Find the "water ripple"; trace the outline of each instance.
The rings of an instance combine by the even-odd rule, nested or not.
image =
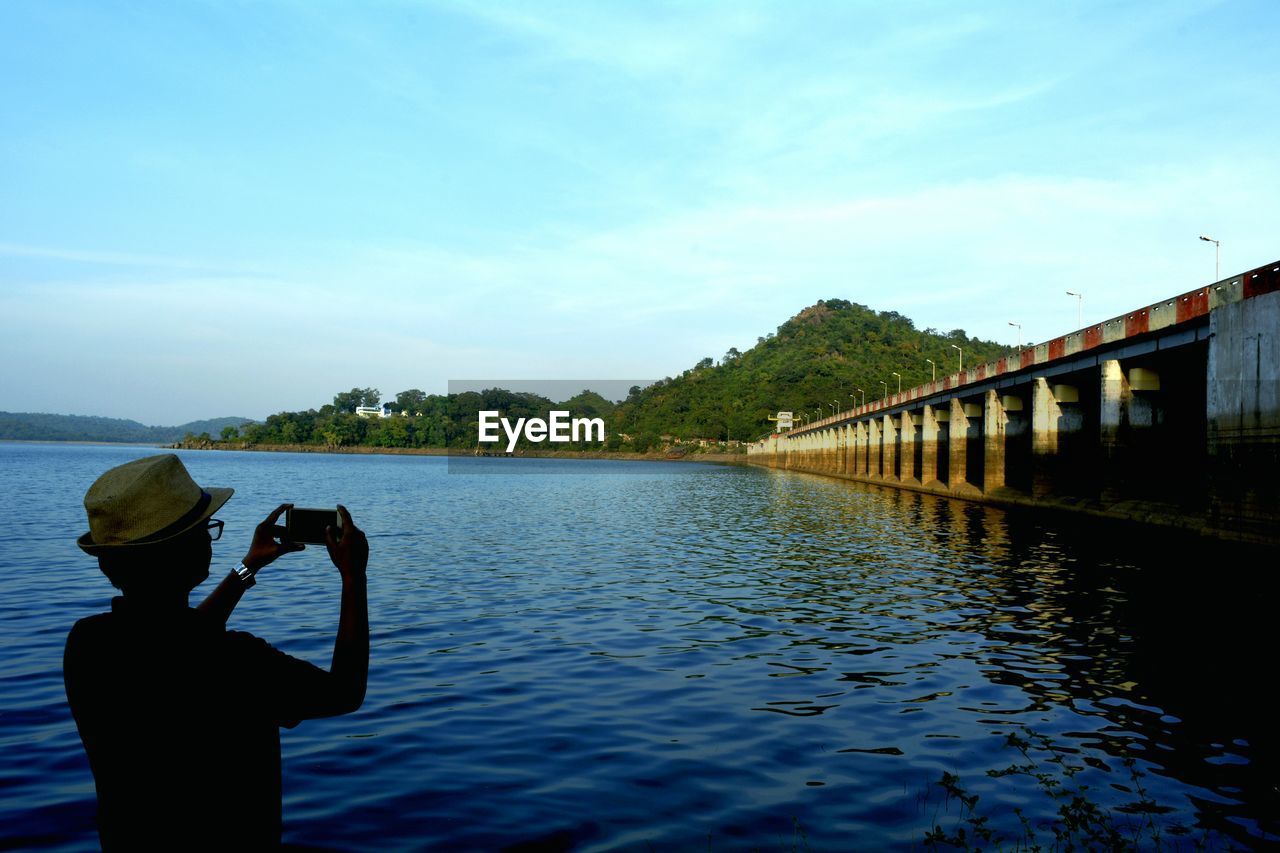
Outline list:
[[[920,845],[939,808],[936,781],[944,771],[957,773],[1007,827],[1015,805],[1039,820],[1054,810],[1025,778],[987,776],[1021,758],[1005,743],[1008,734],[1040,732],[1075,765],[1103,806],[1123,815],[1140,800],[1126,759],[1132,758],[1162,820],[1249,847],[1278,832],[1274,716],[1258,688],[1267,671],[1269,579],[1216,573],[1210,586],[1195,574],[1201,566],[1267,565],[1266,557],[1167,536],[1157,543],[1104,522],[1074,523],[768,470],[687,465],[519,460],[520,474],[453,475],[439,458],[184,453],[198,481],[236,487],[217,561],[228,564],[260,515],[280,501],[348,504],[371,537],[372,669],[365,707],[353,716],[308,722],[284,733],[286,840],[339,848],[471,849],[768,848],[799,833],[814,850]],[[0,509],[18,534],[0,542],[12,593],[0,605],[6,656],[0,666],[0,741],[9,760],[0,767],[0,846],[92,847],[93,784],[62,696],[59,655],[73,620],[106,607],[111,590],[72,542],[83,526],[80,497],[98,472],[151,449],[0,445]],[[338,578],[314,548],[269,568],[233,617],[233,627],[254,631],[288,652],[326,666],[336,625]]]

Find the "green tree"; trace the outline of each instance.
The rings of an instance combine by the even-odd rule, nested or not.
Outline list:
[[[407,447],[411,446],[408,418],[394,417],[380,421],[375,441],[377,446],[388,447]]]
[[[334,396],[333,406],[336,411],[354,413],[357,407],[365,406],[374,407],[381,405],[381,392],[375,388],[369,387],[367,388],[353,388],[347,392],[340,392]]]
[[[395,399],[395,411],[400,412],[407,412],[411,415],[423,414],[427,399],[427,395],[419,389],[411,389],[397,393]]]

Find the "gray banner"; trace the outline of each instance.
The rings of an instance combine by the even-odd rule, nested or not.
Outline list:
[[[631,437],[620,431],[617,410],[629,396],[652,383],[649,379],[460,379],[447,382],[453,410],[449,466],[450,473],[493,474],[573,473],[575,461],[581,458],[625,458]]]

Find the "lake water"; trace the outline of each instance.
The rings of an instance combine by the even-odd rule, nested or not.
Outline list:
[[[283,499],[314,507],[344,502],[370,537],[371,676],[366,704],[355,715],[309,722],[283,732],[285,841],[347,849],[556,849],[839,850],[919,847],[934,824],[953,832],[964,812],[936,783],[952,772],[1010,846],[1018,831],[1015,806],[1035,823],[1052,819],[1058,806],[1030,775],[987,776],[1025,758],[1006,743],[1007,734],[1033,732],[1040,771],[1075,788],[1145,845],[1248,847],[1278,840],[1275,711],[1265,691],[1275,679],[1275,553],[1201,543],[1163,531],[990,508],[760,468],[665,463],[412,457],[182,452],[198,483],[235,487],[211,573],[216,582],[242,556],[255,523]],[[153,448],[0,444],[1,691],[0,847],[94,847],[93,784],[63,693],[60,662],[65,635],[76,618],[107,609],[114,591],[73,541],[85,528],[82,494],[98,473]],[[231,618],[231,627],[256,633],[290,654],[327,666],[337,619],[339,580],[320,550],[307,550],[268,567]]]

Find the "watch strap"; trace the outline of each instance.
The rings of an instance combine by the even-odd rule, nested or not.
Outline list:
[[[242,562],[235,567],[233,572],[241,582],[245,589],[250,588],[256,584],[255,571],[251,570]]]

